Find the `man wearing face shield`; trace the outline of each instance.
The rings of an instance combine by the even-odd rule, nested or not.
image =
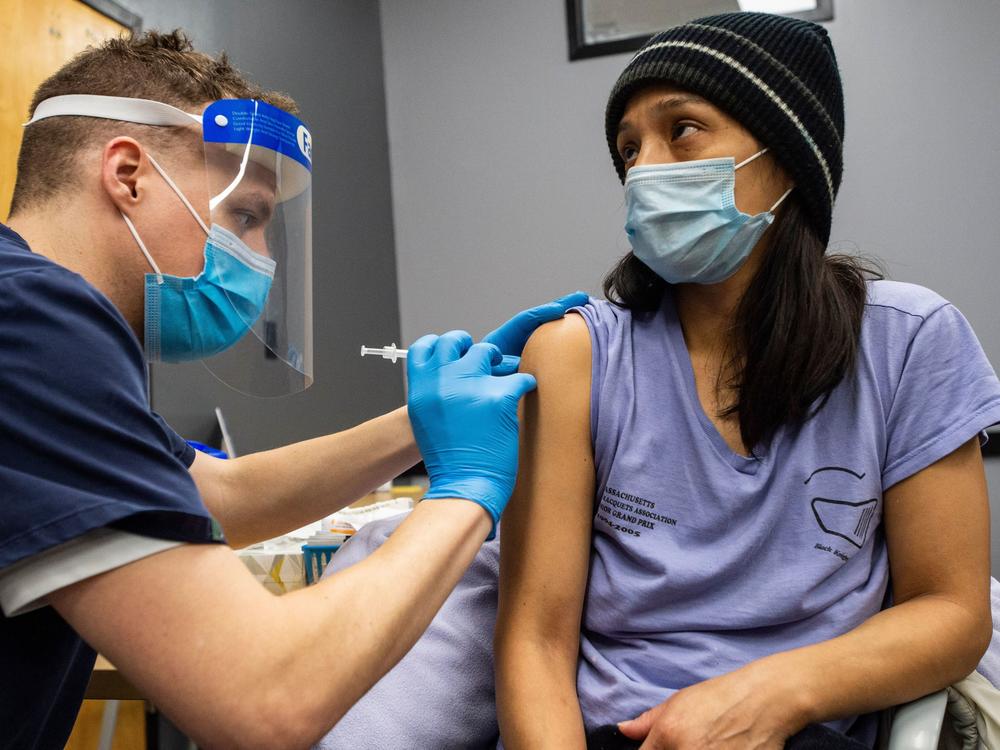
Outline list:
[[[521,314],[476,344],[463,331],[422,338],[409,349],[409,406],[338,434],[230,461],[195,454],[148,406],[145,360],[203,359],[217,376],[243,391],[272,395],[300,390],[311,382],[311,136],[288,98],[248,82],[224,60],[201,55],[177,32],[113,41],[80,55],[39,87],[25,132],[8,229],[0,224],[0,683],[0,747],[61,747],[72,726],[98,649],[201,746],[306,747],[331,727],[415,642],[496,524],[513,487],[517,460],[517,404],[535,381],[516,371],[516,359],[533,328],[586,300],[578,294]],[[372,557],[305,590],[277,598],[264,591],[222,541],[238,547],[287,532],[332,512],[415,464],[423,456],[431,481],[427,499]]]

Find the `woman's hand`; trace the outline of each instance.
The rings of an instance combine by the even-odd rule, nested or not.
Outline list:
[[[769,674],[756,663],[728,674],[713,678],[678,691],[663,703],[645,712],[635,719],[620,723],[619,730],[632,740],[644,740],[640,750],[781,750],[787,738],[808,724],[801,697],[792,690],[787,675]]]

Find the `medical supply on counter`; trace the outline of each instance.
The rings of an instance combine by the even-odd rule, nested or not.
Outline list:
[[[310,585],[318,581],[335,553],[345,541],[355,534],[355,529],[348,528],[338,532],[332,532],[322,531],[309,538],[306,544],[301,546],[303,557],[303,566],[306,585]]]
[[[358,530],[368,523],[385,518],[408,512],[414,508],[414,498],[405,497],[384,500],[360,507],[349,507],[335,513],[322,520],[322,531],[333,533],[349,528]]]
[[[220,407],[215,407],[214,411],[216,419],[221,435],[221,447],[230,459],[239,457],[238,456],[225,418]]]
[[[307,586],[307,577],[305,572],[301,541],[271,540],[272,541],[237,551],[237,556],[264,587],[275,594],[282,594]]]
[[[368,523],[408,512],[415,506],[411,496],[377,501],[366,506],[345,508],[331,515],[277,538],[265,541],[237,551],[239,557],[261,583],[273,593],[280,594],[303,587],[319,580],[334,553],[360,529]],[[391,497],[393,489],[382,486],[370,498]],[[421,490],[420,486],[400,489]]]
[[[370,355],[379,356],[394,363],[399,359],[406,359],[408,353],[408,349],[397,349],[395,342],[389,346],[380,348],[370,348],[363,346],[361,348],[361,357]]]
[[[224,451],[197,441],[191,440],[186,440],[185,442],[197,451],[217,458],[228,459],[228,455]]]
[[[306,585],[311,585],[319,580],[322,576],[324,571],[331,561],[334,553],[339,549],[339,545],[303,545],[301,549],[303,554],[303,563]]]

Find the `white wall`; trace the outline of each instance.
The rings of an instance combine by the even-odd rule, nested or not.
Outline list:
[[[568,62],[563,2],[555,0],[381,0],[385,80],[403,340],[409,343],[423,333],[461,326],[483,334],[514,310],[578,287],[595,292],[605,271],[625,250],[622,193],[604,143],[603,110],[607,94],[629,55]],[[847,115],[845,177],[835,215],[833,244],[882,257],[894,278],[928,285],[956,303],[970,319],[995,366],[1000,366],[1000,203],[1000,44],[1000,3],[996,0],[835,0],[836,19],[829,24],[845,82]],[[1000,465],[990,465],[992,496],[1000,501]],[[1000,512],[993,537],[1000,552]]]

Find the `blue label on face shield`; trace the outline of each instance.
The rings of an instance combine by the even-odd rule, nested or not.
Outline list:
[[[306,125],[296,117],[262,101],[239,99],[222,99],[210,105],[203,114],[203,130],[205,143],[227,143],[245,145],[249,142],[253,145],[268,149],[294,160],[311,172],[312,152],[312,136]]]

